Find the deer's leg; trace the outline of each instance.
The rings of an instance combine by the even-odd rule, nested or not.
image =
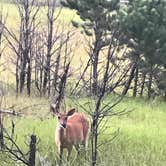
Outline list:
[[[78,144],[76,146],[75,144],[75,149],[76,149],[78,156],[80,153],[80,148]]]
[[[68,152],[67,160],[68,162],[71,154],[72,148],[72,146],[70,146],[67,148]]]
[[[63,151],[63,147],[61,145],[59,148],[59,162],[60,166],[62,162]]]
[[[82,143],[82,144],[85,149],[86,145],[86,140],[83,140]]]

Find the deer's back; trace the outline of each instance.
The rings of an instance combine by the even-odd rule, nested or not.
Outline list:
[[[86,140],[86,137],[88,132],[89,126],[89,122],[87,118],[81,113],[77,113],[77,112],[68,118],[67,125],[66,129],[62,129],[61,127],[57,127],[56,132],[56,144],[60,144],[63,145],[64,148],[69,146],[72,145],[76,145],[81,143]]]
[[[76,113],[73,114],[73,116],[69,117],[68,122],[68,124],[72,134],[73,134],[73,136],[80,138],[82,135],[82,139],[81,137],[82,141],[83,141],[87,135],[89,128],[89,120],[81,113],[76,112]]]

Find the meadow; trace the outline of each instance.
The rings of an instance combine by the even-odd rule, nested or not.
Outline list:
[[[109,165],[118,166],[159,166],[165,166],[166,162],[166,143],[165,141],[166,133],[165,129],[166,125],[165,118],[166,120],[166,104],[163,102],[158,100],[152,101],[146,101],[141,99],[137,99],[125,98],[121,103],[114,108],[114,110],[133,109],[133,111],[122,116],[113,117],[108,119],[107,128],[106,132],[100,136],[100,141],[102,142],[109,138],[113,137],[113,133],[119,129],[119,132],[116,137],[116,138],[109,142],[104,143],[100,148],[98,154],[99,154],[98,163],[99,166],[111,166]],[[58,153],[57,152],[57,148],[54,142],[54,134],[57,122],[56,117],[52,117],[49,112],[49,102],[45,99],[38,98],[18,97],[16,100],[15,96],[6,97],[4,102],[6,107],[10,107],[14,104],[17,110],[23,106],[27,109],[22,109],[22,118],[13,118],[5,117],[6,124],[10,131],[10,119],[14,120],[15,124],[17,140],[18,145],[26,152],[28,150],[25,142],[27,141],[30,134],[36,134],[38,139],[37,150],[37,162],[42,161],[44,166],[48,164],[53,165],[57,160]],[[89,163],[88,158],[89,157],[85,158],[85,154],[82,149],[81,155],[77,158],[75,149],[73,151],[70,162],[64,165],[81,165],[88,166]],[[67,107],[76,107],[80,111],[84,111],[80,108],[75,106],[73,102],[68,100]],[[83,105],[87,102],[88,99],[79,99],[79,103]],[[5,163],[1,161],[1,165],[6,166],[14,164]],[[90,146],[87,147],[86,157],[90,152]],[[42,165],[41,163],[37,165]],[[3,154],[1,157],[3,158]]]
[[[120,116],[116,116],[107,119],[107,128],[104,134],[100,135],[100,142],[102,142],[113,137],[113,133],[119,130],[116,138],[109,142],[105,142],[99,149],[98,154],[98,166],[166,166],[166,119],[166,103],[159,99],[149,100],[137,98],[134,99],[126,97],[113,109],[118,111],[126,109],[133,111]],[[37,165],[50,166],[55,164],[58,157],[57,148],[54,142],[54,134],[57,121],[56,117],[53,117],[50,113],[49,107],[50,103],[49,99],[45,98],[39,98],[34,96],[30,97],[24,95],[16,97],[15,92],[6,90],[4,98],[2,100],[1,108],[9,108],[13,106],[18,111],[20,111],[22,116],[18,118],[8,116],[4,117],[4,125],[10,132],[11,126],[10,122],[12,119],[15,123],[15,127],[16,141],[21,148],[26,152],[28,148],[25,142],[28,142],[30,134],[35,134],[38,140],[37,147],[37,155],[36,159]],[[65,160],[63,165],[70,166],[88,166],[89,164],[90,144],[89,142],[86,152],[82,149],[81,154],[78,158],[74,149],[69,164]],[[10,4],[3,4],[3,12],[8,14],[7,24],[11,27],[16,27],[17,25],[18,14],[16,11],[16,7]],[[79,19],[75,12],[67,9],[64,9],[61,14],[59,19],[69,24],[70,20],[75,17]],[[21,165],[20,163],[14,164],[4,153],[0,153],[0,166],[6,166]],[[7,83],[11,86],[14,86],[14,81],[11,81],[11,76],[9,71],[5,71],[1,73],[1,76],[0,80]],[[78,111],[83,111],[76,103],[69,99],[66,104],[67,108],[76,107]],[[79,59],[85,53],[81,50],[76,50],[77,56],[74,61],[74,64],[78,64]],[[87,98],[81,98],[76,101],[83,105],[90,99]],[[114,100],[109,95],[106,100]]]

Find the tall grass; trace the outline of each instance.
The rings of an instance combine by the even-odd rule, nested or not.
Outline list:
[[[155,101],[147,101],[140,99],[124,99],[115,109],[119,110],[123,110],[125,108],[129,109],[133,108],[133,111],[125,115],[108,119],[107,127],[108,126],[106,133],[99,137],[101,143],[107,139],[112,137],[112,133],[118,129],[119,129],[119,134],[113,141],[105,143],[100,147],[98,154],[98,165],[101,166],[131,166],[166,166],[166,129],[165,131],[166,123],[166,103],[157,100]],[[12,101],[9,105],[13,103],[20,105],[24,101],[25,105],[30,105],[34,103],[39,103],[45,103],[45,106],[35,107],[24,111],[24,117],[20,119],[15,119],[16,124],[16,128],[17,140],[18,144],[26,151],[28,150],[25,144],[25,140],[28,140],[28,135],[33,133],[37,135],[39,141],[38,146],[38,156],[44,158],[44,160],[55,164],[58,155],[56,146],[54,142],[54,132],[56,125],[56,119],[47,114],[49,110],[49,105],[44,99],[40,102],[40,99],[30,98],[23,97],[16,100],[10,97],[5,100],[8,101]],[[83,150],[79,158],[76,157],[76,152],[73,150],[70,163],[65,165],[83,165],[88,166],[89,162],[88,157],[90,153],[88,148],[86,160]],[[86,99],[85,99],[79,102],[81,103],[85,103]]]

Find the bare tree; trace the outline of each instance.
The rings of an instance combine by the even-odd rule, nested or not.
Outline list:
[[[56,106],[56,110],[59,110],[62,102],[65,100],[65,92],[66,88],[67,80],[70,76],[70,67],[72,60],[73,56],[72,49],[70,46],[69,40],[71,36],[72,36],[76,33],[70,31],[66,34],[66,38],[63,42],[63,47],[64,51],[63,58],[61,58],[62,65],[61,72],[63,74],[58,74],[59,66],[59,62],[61,54],[58,50],[58,55],[59,57],[56,57],[59,59],[58,62],[58,68],[57,65],[57,59],[56,59],[55,70],[55,74],[53,70],[54,81],[53,79],[53,85],[55,85],[54,94],[53,92],[54,98],[54,102]],[[59,79],[58,85],[57,82],[56,78],[60,78]],[[59,48],[62,49],[62,47]],[[55,84],[56,82],[56,86]]]
[[[104,97],[106,93],[106,88],[109,81],[110,62],[113,57],[114,54],[117,48],[115,47],[113,47],[113,43],[112,43],[114,39],[114,36],[113,36],[108,49],[108,52],[106,60],[105,69],[104,74],[102,80],[102,85],[100,89],[100,92],[96,99],[95,109],[93,113],[92,112],[92,117],[91,134],[91,145],[92,151],[91,166],[92,166],[96,165],[97,157],[98,145],[99,127],[102,120],[107,116],[108,116],[111,111],[111,108],[116,105],[119,101],[111,106],[108,104],[104,106],[102,106],[102,102]]]
[[[3,149],[4,147],[4,139],[3,126],[3,118],[1,110],[0,112],[0,149]],[[3,97],[1,97],[0,105],[0,109],[1,108]]]
[[[36,18],[40,8],[34,6],[34,0],[16,0],[15,3],[17,5],[19,12],[20,19],[20,23],[19,27],[20,27],[18,36],[14,31],[9,29],[10,28],[5,27],[5,37],[10,47],[16,55],[16,60],[13,61],[16,67],[16,91],[18,94],[18,92],[22,93],[24,89],[24,86],[26,83],[27,87],[27,94],[30,95],[31,91],[31,79],[32,67],[33,47],[33,40],[35,32],[35,30],[37,26]]]
[[[44,76],[43,87],[43,91],[44,95],[46,92],[47,84],[48,82],[48,95],[50,95],[50,68],[51,58],[52,54],[51,53],[53,45],[53,32],[55,17],[54,19],[55,9],[55,0],[53,0],[53,4],[48,0],[47,3],[48,10],[47,13],[48,26],[47,43],[47,48],[46,61],[44,67]]]
[[[2,151],[3,152],[7,154],[12,161],[19,162],[23,163],[24,165],[31,166],[35,166],[36,147],[37,142],[36,139],[36,135],[31,135],[30,138],[29,151],[25,153],[23,151],[19,146],[15,138],[15,125],[13,121],[12,123],[12,129],[10,135],[8,132],[5,128],[3,128],[4,136],[4,147]]]
[[[110,42],[107,48],[107,54],[105,49],[103,52],[104,56],[103,55],[102,63],[99,65],[98,63],[98,75],[100,79],[98,79],[98,91],[97,95],[92,95],[91,97],[92,101],[90,102],[90,106],[89,106],[91,109],[87,111],[86,107],[80,104],[79,107],[83,108],[84,110],[88,112],[91,117],[92,121],[91,126],[91,134],[90,138],[91,142],[91,155],[90,164],[91,166],[95,166],[97,163],[98,152],[99,148],[103,143],[100,142],[100,137],[106,129],[105,127],[107,122],[107,118],[118,115],[121,115],[127,112],[126,111],[125,109],[121,111],[114,111],[114,107],[122,100],[123,96],[120,96],[114,95],[114,100],[112,101],[105,101],[105,97],[108,95],[113,94],[118,87],[122,87],[124,85],[126,76],[129,72],[131,67],[132,66],[125,62],[123,57],[126,53],[126,47],[120,56],[119,50],[120,46],[119,40],[120,36],[118,30],[115,30],[112,34],[111,39],[110,37]],[[83,80],[83,79],[87,80],[87,78],[83,78],[84,73],[87,72],[87,66],[89,66],[89,64],[87,64],[84,69],[82,75],[81,79]],[[108,138],[109,139],[104,142],[109,143],[117,134],[117,133],[112,137]],[[88,85],[90,85],[90,80],[88,80]],[[95,103],[93,108],[92,103]],[[74,103],[78,104],[78,101]],[[77,92],[76,89],[75,92]],[[84,84],[83,87],[85,86]]]

